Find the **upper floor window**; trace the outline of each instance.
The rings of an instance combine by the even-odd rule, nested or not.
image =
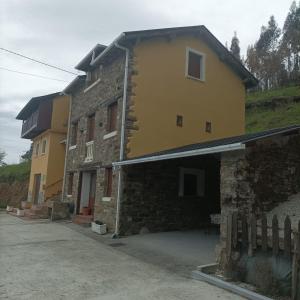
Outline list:
[[[71,129],[71,146],[73,146],[77,144],[77,136],[78,126],[78,122],[74,123],[73,122]]]
[[[108,117],[107,130],[108,132],[112,132],[117,130],[117,109],[118,107],[117,102],[115,102],[108,106]]]
[[[87,132],[87,142],[92,141],[94,140],[95,124],[95,114],[93,114],[88,117]]]
[[[203,81],[205,80],[205,54],[199,52],[190,48],[186,48],[186,75],[187,77]]]
[[[35,151],[35,155],[38,156],[39,154],[39,143],[37,143],[36,146]]]
[[[45,140],[43,140],[42,145],[42,154],[45,154],[46,152],[46,147],[47,141]]]

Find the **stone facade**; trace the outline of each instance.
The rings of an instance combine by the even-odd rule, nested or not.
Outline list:
[[[74,203],[75,211],[79,194],[80,172],[89,171],[96,171],[96,189],[94,213],[94,219],[102,221],[106,223],[110,231],[114,231],[115,217],[115,206],[117,194],[116,190],[117,186],[117,176],[113,175],[112,192],[112,196],[110,201],[102,201],[104,193],[105,177],[105,167],[110,167],[113,161],[119,160],[120,145],[121,119],[122,111],[124,70],[125,60],[125,55],[121,50],[115,57],[102,64],[99,68],[99,74],[100,81],[92,87],[87,90],[87,84],[83,83],[75,88],[72,92],[71,117],[70,120],[70,130],[74,122],[78,122],[77,141],[76,146],[70,147],[67,153],[66,171],[64,191],[64,201]],[[107,133],[107,110],[109,105],[117,100],[118,104],[116,135],[106,139],[104,137]],[[89,162],[85,162],[86,154],[87,128],[88,118],[91,114],[95,114],[95,125],[93,149],[93,160]],[[71,171],[73,174],[73,186],[72,195],[67,195],[69,178]],[[68,145],[70,145],[71,135],[69,132],[68,139]]]
[[[162,231],[202,228],[209,223],[209,213],[218,213],[220,209],[219,188],[219,162],[218,158],[206,156],[207,157],[199,157],[179,159],[134,165],[124,168],[124,188],[121,207],[120,233],[124,235],[134,234],[145,231],[155,232]],[[179,178],[180,168],[186,168],[201,169],[205,171],[204,197],[187,197],[179,196]]]
[[[259,141],[247,146],[245,151],[235,151],[222,154],[221,163],[221,206],[222,216],[220,249],[221,253],[220,259],[222,264],[227,260],[222,257],[222,252],[226,247],[227,225],[226,220],[227,215],[233,212],[242,212],[248,214],[255,214],[258,218],[263,213],[270,211],[280,203],[287,201],[290,196],[300,192],[300,134],[293,134],[289,136],[275,136]]]

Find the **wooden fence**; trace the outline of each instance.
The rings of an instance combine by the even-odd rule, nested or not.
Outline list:
[[[265,215],[258,219],[254,215],[248,216],[245,214],[240,214],[234,213],[227,217],[227,258],[230,259],[232,251],[247,251],[248,256],[254,256],[256,251],[271,252],[273,256],[284,255],[292,259],[292,299],[295,300],[300,298],[299,274],[300,256],[300,222],[299,220],[297,230],[292,231],[291,221],[289,216],[285,217],[283,229],[279,227],[278,219],[276,215],[273,216],[271,226],[268,225],[267,218]]]

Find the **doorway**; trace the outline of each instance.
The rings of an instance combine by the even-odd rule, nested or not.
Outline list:
[[[96,192],[96,171],[84,171],[80,173],[79,189],[78,198],[76,210],[76,214],[93,215],[94,213],[95,196]]]
[[[34,180],[33,197],[33,202],[35,205],[39,203],[40,186],[41,182],[41,174],[35,174],[34,176]]]

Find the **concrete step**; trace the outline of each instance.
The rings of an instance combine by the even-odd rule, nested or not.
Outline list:
[[[91,215],[76,215],[72,218],[72,222],[76,224],[86,226],[90,226],[93,220],[93,216]]]

